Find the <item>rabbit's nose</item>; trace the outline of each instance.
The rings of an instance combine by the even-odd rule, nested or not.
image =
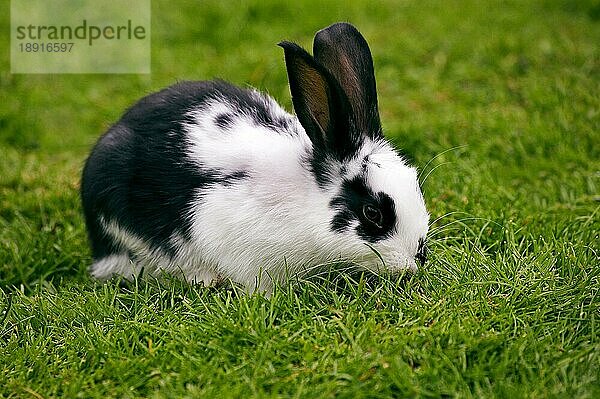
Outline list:
[[[427,258],[427,254],[428,250],[425,239],[421,238],[419,240],[417,253],[415,256],[415,260],[423,267],[426,262]]]

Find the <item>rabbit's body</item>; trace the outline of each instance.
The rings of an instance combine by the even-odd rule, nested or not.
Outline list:
[[[241,89],[221,81],[183,82],[144,98],[130,109],[98,142],[88,160],[83,174],[82,197],[94,260],[90,272],[99,279],[118,274],[128,277],[143,271],[152,274],[165,271],[189,280],[207,284],[226,278],[252,289],[270,290],[272,283],[338,260],[357,262],[372,270],[380,270],[379,258],[383,256],[388,270],[415,269],[414,256],[422,253],[428,219],[414,169],[407,166],[383,138],[378,122],[377,105],[371,98],[369,117],[362,119],[346,88],[338,88],[339,72],[327,70],[292,44],[283,42],[297,118],[280,108],[273,99],[256,91]],[[326,88],[316,92],[306,92],[306,73]]]
[[[329,224],[334,212],[329,203],[334,193],[319,188],[310,170],[311,142],[296,118],[283,110],[270,98],[255,91],[245,90],[218,81],[214,82],[184,82],[149,96],[133,107],[99,142],[84,172],[83,200],[94,204],[86,216],[93,236],[101,239],[92,240],[95,262],[91,271],[96,277],[105,278],[115,274],[132,275],[142,266],[150,273],[161,270],[182,275],[189,279],[209,283],[221,276],[239,275],[238,282],[252,285],[263,270],[283,276],[287,264],[308,266],[311,259],[320,262],[332,259],[338,245]],[[123,165],[108,158],[116,152],[131,161],[131,165]],[[242,100],[253,102],[252,106],[239,107]],[[168,120],[173,115],[181,115],[180,120]],[[326,238],[315,243],[314,236]],[[154,115],[158,121],[149,120],[148,115]]]

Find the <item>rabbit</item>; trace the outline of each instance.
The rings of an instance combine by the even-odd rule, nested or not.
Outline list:
[[[365,271],[396,273],[412,271],[425,262],[429,218],[415,168],[409,165],[384,138],[380,121],[373,63],[369,45],[356,28],[348,23],[336,23],[315,33],[313,56],[295,43],[284,41],[278,44],[283,50],[295,116],[285,111],[270,97],[255,90],[237,87],[222,80],[181,82],[138,100],[97,142],[87,160],[82,175],[81,196],[93,260],[90,273],[102,281],[116,275],[132,278],[142,271],[153,276],[165,272],[194,283],[209,285],[228,280],[250,291],[272,292],[274,284],[286,282],[292,276],[309,275],[322,265],[348,261]]]

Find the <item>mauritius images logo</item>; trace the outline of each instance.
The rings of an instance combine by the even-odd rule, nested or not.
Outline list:
[[[150,73],[150,0],[133,0],[115,2],[104,0],[11,0],[11,73]]]

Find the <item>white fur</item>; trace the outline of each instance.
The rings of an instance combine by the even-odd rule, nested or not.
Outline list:
[[[138,275],[140,270],[136,264],[132,263],[129,257],[124,254],[120,254],[116,255],[110,255],[98,260],[91,265],[90,270],[92,276],[101,280],[105,280],[114,275],[120,275],[127,278],[131,278]]]
[[[153,275],[164,272],[179,276],[192,283],[202,283],[206,285],[210,285],[221,280],[220,276],[209,266],[202,263],[200,259],[185,252],[186,244],[182,237],[172,236],[172,243],[181,249],[177,257],[172,258],[158,250],[154,249],[135,234],[123,228],[113,221],[108,221],[100,216],[100,221],[106,233],[112,237],[119,245],[136,259],[131,259],[128,254],[111,255],[96,261],[91,267],[91,272],[94,277],[101,279],[106,279],[116,274],[129,279],[139,275],[142,269]]]

